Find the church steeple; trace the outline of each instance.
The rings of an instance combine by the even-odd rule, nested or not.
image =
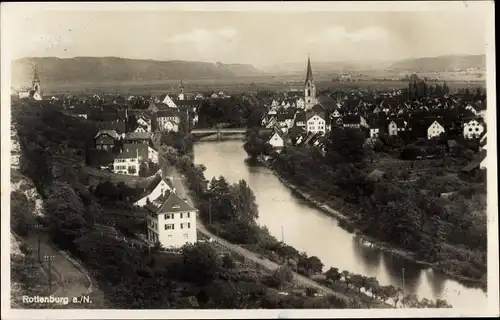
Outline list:
[[[33,68],[33,73],[32,90],[40,95],[41,95],[40,81],[37,70],[36,63]]]
[[[313,77],[311,64],[310,59],[310,57],[308,57],[305,83],[304,96],[305,104],[305,108],[306,110],[310,109],[317,103],[316,94],[316,86],[315,86]]]
[[[310,59],[310,57],[308,57],[307,68],[305,83],[306,86],[309,81],[312,83],[313,83],[313,77],[311,64]]]

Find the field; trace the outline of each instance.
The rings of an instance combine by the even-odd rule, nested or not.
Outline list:
[[[63,93],[81,94],[106,93],[142,95],[159,95],[178,91],[179,80],[157,80],[159,81],[93,82],[95,83],[81,82],[70,83],[64,82],[43,83],[43,95]],[[294,89],[303,90],[303,75],[291,76],[242,77],[228,80],[223,79],[203,80],[183,80],[185,89],[188,93],[201,92],[212,92],[222,90],[230,94],[256,92],[261,90],[282,91]],[[353,77],[353,82],[332,82],[333,77],[324,75],[317,75],[315,79],[318,90],[367,89],[385,90],[407,88],[408,82],[399,80],[400,76],[394,73],[378,73],[376,74],[361,74]],[[433,79],[439,79],[440,84],[444,79],[452,91],[466,87],[485,87],[485,80],[474,75],[469,75],[453,73],[443,74],[433,74],[429,73],[420,75]],[[427,81],[432,85],[434,81]]]

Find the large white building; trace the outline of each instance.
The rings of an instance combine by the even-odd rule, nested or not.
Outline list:
[[[171,249],[179,248],[187,244],[193,244],[197,242],[197,235],[196,224],[197,210],[191,206],[184,200],[179,197],[175,192],[165,191],[165,193],[152,202],[148,202],[144,207],[148,209],[147,224],[148,229],[147,240],[150,244],[160,243],[164,248]]]
[[[325,134],[326,130],[326,121],[318,114],[308,114],[307,117],[306,128],[307,132],[316,133],[320,132]]]

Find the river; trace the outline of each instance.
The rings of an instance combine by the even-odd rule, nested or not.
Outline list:
[[[415,293],[420,299],[424,297],[434,300],[438,298],[444,299],[454,307],[479,309],[487,307],[487,295],[480,289],[468,288],[459,283],[433,271],[387,253],[362,244],[355,236],[338,226],[338,221],[322,212],[296,196],[268,169],[263,167],[250,167],[244,162],[247,156],[242,147],[243,141],[227,140],[225,141],[212,141],[196,143],[194,147],[195,162],[207,166],[205,177],[209,179],[223,175],[231,182],[236,182],[241,179],[245,179],[254,192],[259,208],[259,224],[267,227],[272,235],[301,251],[305,252],[310,256],[315,255],[325,264],[324,271],[333,266],[354,273],[377,278],[380,284],[405,288],[406,293]],[[404,270],[404,286],[403,283],[403,268]]]

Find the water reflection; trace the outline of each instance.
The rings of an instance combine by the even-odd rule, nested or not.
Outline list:
[[[199,143],[195,145],[195,162],[204,164],[207,168],[205,175],[209,180],[214,176],[224,175],[230,183],[245,179],[253,190],[259,207],[259,216],[258,223],[266,226],[274,237],[281,239],[283,230],[285,242],[299,250],[319,257],[325,265],[325,270],[332,266],[369,277],[375,276],[381,284],[402,287],[402,269],[405,268],[405,292],[417,294],[419,298],[435,299],[439,296],[454,306],[476,308],[487,305],[486,294],[479,289],[469,289],[457,282],[438,274],[432,274],[425,268],[387,252],[360,244],[353,234],[340,227],[337,220],[323,213],[306,201],[294,195],[269,169],[253,165],[248,166],[244,161],[247,157],[240,141],[219,141]]]
[[[418,264],[410,263],[405,259],[400,257],[389,252],[382,252],[386,273],[392,281],[390,282],[398,283],[398,286],[403,287],[403,276],[404,278],[404,285],[406,293],[417,293],[421,279],[421,274],[422,268],[417,265]],[[427,296],[423,291],[419,296]]]
[[[381,254],[380,250],[369,246],[370,244],[366,243],[361,237],[354,237],[352,243],[353,250],[355,254],[355,256],[360,258],[361,262],[366,266],[366,270],[371,274],[377,274],[380,268],[381,260]]]
[[[427,281],[430,285],[432,289],[435,296],[437,297],[441,297],[444,292],[446,280],[442,275],[436,272],[435,273],[432,269],[428,269],[424,271]]]

